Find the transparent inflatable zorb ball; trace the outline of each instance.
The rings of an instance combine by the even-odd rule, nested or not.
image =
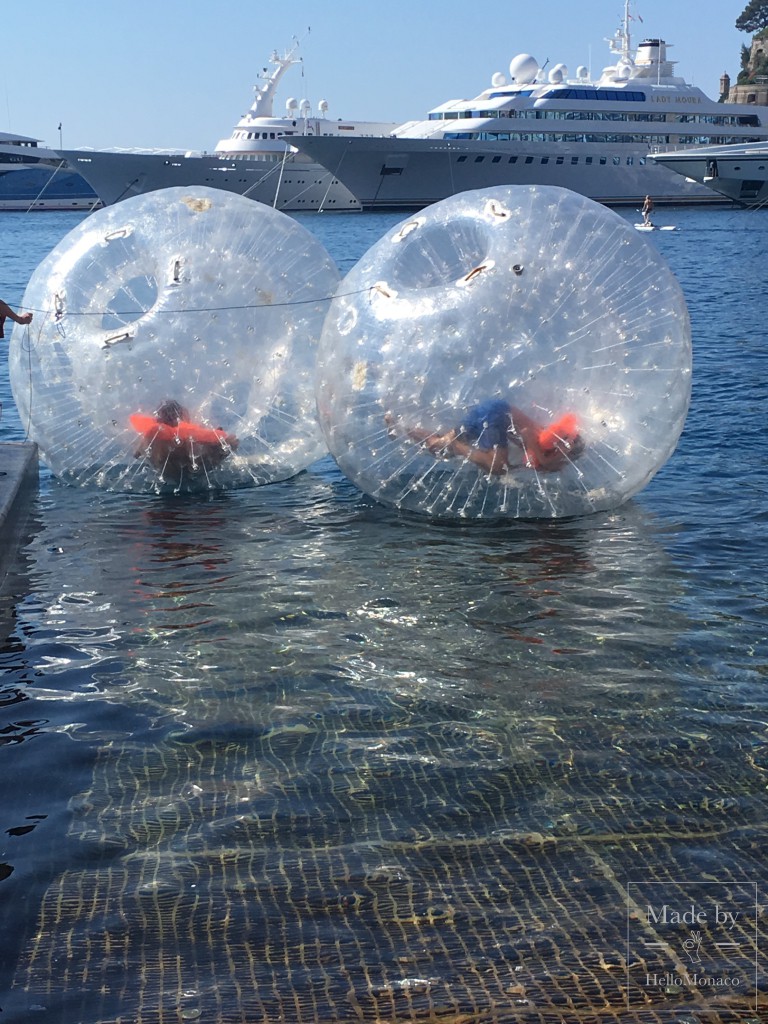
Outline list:
[[[557,187],[509,186],[456,194],[387,232],[345,277],[326,319],[318,353],[318,408],[328,444],[342,471],[366,493],[383,502],[436,517],[566,517],[618,506],[645,485],[673,452],[684,424],[692,386],[690,322],[681,289],[660,254],[617,214],[578,194]]]
[[[316,415],[314,374],[317,340],[340,275],[323,246],[293,219],[262,204],[218,189],[194,187],[163,190],[132,198],[92,214],[67,235],[38,267],[25,290],[24,306],[35,311],[31,326],[14,329],[9,357],[12,391],[22,419],[52,473],[69,483],[129,491],[226,489],[268,483],[292,476],[327,453]]]

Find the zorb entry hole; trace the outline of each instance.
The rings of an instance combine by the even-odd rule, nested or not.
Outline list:
[[[392,239],[400,246],[394,256],[390,283],[396,288],[424,289],[438,287],[466,278],[485,263],[488,247],[486,232],[475,223],[468,220],[454,224],[452,231],[448,226],[425,223],[424,217],[408,222]]]
[[[154,276],[142,275],[133,278],[120,287],[107,304],[101,325],[104,330],[112,330],[139,320],[153,309],[158,299],[158,284]]]

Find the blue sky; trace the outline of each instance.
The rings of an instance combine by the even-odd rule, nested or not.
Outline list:
[[[241,0],[35,0],[7,0],[3,12],[3,49],[0,61],[0,129],[37,137],[52,145],[59,144],[59,122],[64,147],[212,149],[250,105],[257,75],[273,49],[285,49],[299,36],[304,67],[289,70],[278,94],[276,114],[289,96],[329,102],[329,116],[399,122],[420,117],[431,107],[451,98],[473,96],[489,85],[493,71],[507,71],[511,57],[527,51],[540,61],[564,62],[572,75],[582,63],[595,73],[610,62],[606,39],[619,27],[624,0],[552,0],[536,3],[484,0],[483,4],[454,0],[348,0],[260,2]],[[699,0],[634,0],[636,39],[646,35],[664,37],[680,74],[716,98],[722,73],[738,75],[741,46],[751,40],[733,26],[747,2],[704,4]]]

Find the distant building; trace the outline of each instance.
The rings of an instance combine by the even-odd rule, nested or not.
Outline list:
[[[729,76],[725,73],[721,79],[721,97],[728,102],[758,105],[768,105],[768,41],[762,33],[752,38],[747,66],[735,85],[731,85]]]

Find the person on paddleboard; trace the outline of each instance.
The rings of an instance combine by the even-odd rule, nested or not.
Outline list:
[[[646,227],[653,227],[650,217],[654,207],[653,201],[650,195],[646,195],[642,209],[643,225]]]

